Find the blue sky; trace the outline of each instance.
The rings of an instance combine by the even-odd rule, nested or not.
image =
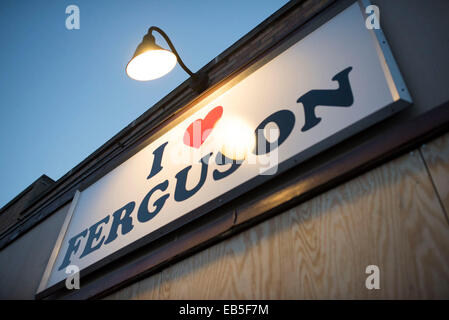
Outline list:
[[[0,0],[0,37],[2,41],[0,62],[0,208],[43,174],[57,180],[181,83],[188,77],[179,65],[165,77],[149,82],[138,82],[128,78],[124,70],[137,45],[152,24],[163,29],[169,36],[186,64],[192,71],[196,71],[247,33],[288,1],[282,0],[173,1],[129,0],[80,0],[76,1],[50,0]],[[67,30],[65,26],[66,15],[65,8],[72,3],[80,8],[80,30]],[[157,42],[166,47],[161,37],[156,35]]]

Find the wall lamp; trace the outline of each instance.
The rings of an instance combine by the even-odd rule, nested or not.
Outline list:
[[[146,81],[156,79],[165,75],[173,69],[178,61],[180,65],[190,76],[190,82],[189,86],[196,92],[200,93],[206,89],[209,81],[208,75],[204,72],[193,73],[183,62],[166,33],[155,25],[149,28],[148,33],[144,36],[142,41],[138,46],[132,58],[126,66],[126,72],[129,77],[135,80],[142,81]],[[169,46],[171,51],[162,48],[155,43],[155,37],[151,34],[154,30],[163,36]]]

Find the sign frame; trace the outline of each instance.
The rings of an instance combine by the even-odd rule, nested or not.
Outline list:
[[[372,116],[346,128],[337,134],[339,136],[331,136],[301,153],[279,164],[278,173],[272,176],[266,175],[259,175],[222,194],[217,198],[207,202],[197,208],[139,239],[129,244],[110,255],[103,258],[82,270],[80,275],[85,276],[126,255],[166,235],[233,200],[244,193],[264,183],[307,159],[346,139],[355,132],[361,131],[356,127],[366,128],[386,118],[392,113],[396,113],[412,103],[411,98],[389,46],[381,29],[372,29],[370,32],[391,93],[395,100],[391,105],[384,108]],[[305,37],[354,3],[358,2],[362,15],[366,18],[365,8],[372,3],[368,0],[342,0],[321,11],[318,15],[280,42],[278,46],[267,53],[262,53],[263,57],[256,57],[252,64],[231,77],[216,85],[217,89],[209,96],[210,91],[206,92],[199,100],[203,99],[199,104],[197,98],[186,105],[185,112],[163,124],[160,129],[143,143],[134,149],[122,162],[127,160],[212,99],[237,83]],[[49,295],[64,287],[63,280],[49,287],[47,285],[49,278],[74,212],[81,192],[86,189],[116,167],[115,166],[91,183],[76,191],[57,240],[54,247],[36,294],[38,299]],[[386,108],[391,107],[391,113],[385,114]]]

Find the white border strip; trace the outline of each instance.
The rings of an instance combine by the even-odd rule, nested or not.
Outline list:
[[[79,199],[81,192],[77,190],[74,196],[64,222],[62,226],[59,234],[48,262],[44,273],[41,280],[40,284],[36,293],[37,294],[41,292],[46,289],[50,275],[57,257],[61,246],[66,234],[69,225]]]
[[[412,103],[412,99],[395,60],[381,27],[378,29],[372,29],[370,30],[375,42],[377,53],[380,61],[391,93],[394,101],[402,100],[409,103]],[[370,0],[357,0],[358,3],[365,21],[368,16],[365,9],[372,4]],[[378,17],[380,23],[381,22],[380,17]],[[380,11],[378,16],[381,16]]]

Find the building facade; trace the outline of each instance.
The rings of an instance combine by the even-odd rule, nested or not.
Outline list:
[[[44,175],[0,210],[0,299],[399,299],[449,299],[449,83],[445,77],[449,72],[449,22],[445,14],[449,9],[448,1],[386,0],[359,1],[347,0],[303,0],[288,3],[201,69],[209,75],[208,89],[199,93],[191,89],[188,79],[56,182]],[[292,154],[273,175],[251,177],[231,188],[220,187],[216,196],[204,197],[191,204],[186,202],[170,211],[187,211],[151,231],[120,245],[126,234],[138,229],[137,220],[150,226],[154,221],[147,197],[137,196],[130,185],[134,182],[126,175],[137,166],[128,165],[154,144],[179,128],[212,100],[231,96],[238,86],[247,88],[249,98],[263,94],[249,84],[270,68],[290,68],[299,54],[306,64],[330,67],[351,53],[362,60],[343,70],[351,86],[352,100],[347,103],[339,97],[311,106],[337,106],[335,113],[352,115],[352,106],[363,93],[370,102],[381,98],[380,87],[371,69],[356,76],[357,66],[369,68],[364,51],[376,56],[393,99],[387,108],[379,103],[379,112],[346,125],[316,144],[301,151],[288,147]],[[115,172],[123,172],[122,191],[114,194],[138,198],[133,205],[104,217],[102,226],[110,233],[102,233],[101,224],[82,224],[83,208],[103,208],[105,200],[92,190],[109,191]],[[303,133],[319,126],[312,120],[307,126],[308,103],[316,93],[327,96],[331,90],[344,90],[344,75],[330,70],[329,76],[320,73],[317,77],[328,84],[298,95],[293,102],[297,122]],[[344,28],[350,9],[365,22],[369,20],[371,4],[380,8],[380,30],[364,26],[362,38],[326,35],[339,27]],[[69,290],[59,274],[81,253],[91,260],[80,269],[80,289]],[[275,122],[279,130],[279,151],[284,141],[280,138],[290,123],[285,118],[262,117],[266,123]],[[280,85],[259,89],[272,90],[273,97],[290,85],[289,79],[278,77]],[[349,53],[331,49],[334,43],[346,41],[356,48]],[[154,207],[170,206],[184,196],[176,192]],[[145,178],[151,178],[168,165],[154,161]],[[322,47],[330,49],[305,58],[302,53]],[[168,172],[178,184],[186,170]],[[78,238],[68,238],[71,229],[87,230]],[[304,67],[299,71],[312,82],[313,72]],[[132,217],[133,225],[125,223],[126,216]],[[288,60],[293,47],[299,51]],[[374,49],[367,49],[363,41],[372,44]],[[322,55],[336,57],[318,61]],[[152,152],[155,160],[161,147]],[[258,108],[247,105],[255,115]]]

